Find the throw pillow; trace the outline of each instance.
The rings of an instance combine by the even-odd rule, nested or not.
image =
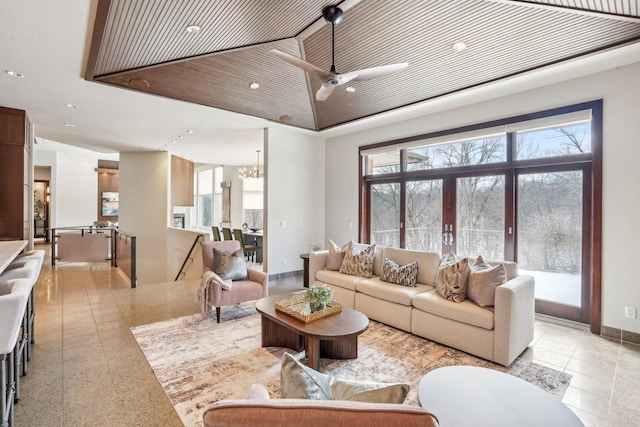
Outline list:
[[[461,303],[466,297],[467,280],[469,275],[469,271],[468,258],[458,258],[453,252],[444,256],[438,269],[436,280],[436,289],[441,296],[450,301]]]
[[[232,286],[232,280],[230,279],[222,279],[219,275],[214,272],[212,272],[209,280],[217,284],[224,290],[230,290]]]
[[[228,254],[213,247],[214,265],[214,272],[220,276],[224,280],[228,279],[235,280],[245,280],[247,277],[247,270],[242,249],[237,250],[231,254]]]
[[[328,252],[326,269],[329,270],[338,271],[340,268],[344,259],[347,250],[351,242],[347,242],[344,246],[340,247],[334,242],[332,240],[328,240]]]
[[[410,388],[409,384],[395,383],[385,383],[366,381],[345,380],[336,378],[329,374],[321,373],[299,363],[291,354],[284,352],[281,371],[281,398],[290,398],[324,400],[343,400],[380,403],[403,403]]]
[[[385,257],[385,261],[382,274],[380,278],[383,281],[402,285],[415,287],[417,282],[418,266],[419,262],[417,261],[401,266],[388,258]]]
[[[505,268],[501,263],[493,267],[484,261],[480,255],[478,257],[471,267],[468,282],[467,294],[469,298],[481,307],[489,307],[494,306],[495,300],[495,289],[506,282],[506,272]]]
[[[368,246],[364,249],[360,250],[354,246],[353,242],[349,242],[349,246],[347,250],[339,271],[341,273],[369,278],[372,276],[373,264],[375,253],[375,244]]]

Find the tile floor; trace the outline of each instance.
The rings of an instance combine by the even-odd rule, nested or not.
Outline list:
[[[198,280],[145,285],[130,289],[119,273],[104,265],[75,264],[51,266],[46,262],[36,286],[36,342],[27,377],[21,377],[21,402],[16,405],[15,426],[178,426],[182,425],[130,332],[130,327],[196,313],[200,310],[194,298]],[[592,335],[586,329],[537,320],[534,341],[525,356],[538,363],[571,373],[573,377],[563,400],[582,419],[586,426],[640,426],[640,346],[618,342]],[[301,277],[290,277],[271,282],[271,293],[284,292],[299,286]]]

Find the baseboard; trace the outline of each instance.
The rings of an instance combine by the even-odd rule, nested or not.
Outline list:
[[[640,333],[637,333],[610,327],[602,325],[601,330],[601,336],[634,344],[640,344]]]
[[[294,277],[300,276],[301,278],[303,275],[303,271],[301,270],[297,270],[299,271],[284,272],[280,273],[272,274],[269,275],[269,280],[275,280]]]

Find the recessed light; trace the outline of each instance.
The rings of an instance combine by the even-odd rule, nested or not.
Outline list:
[[[10,76],[18,78],[22,78],[26,76],[25,75],[19,72],[12,70],[5,70],[5,73]]]
[[[356,92],[356,88],[351,86],[347,86],[346,89],[347,92],[352,93]]]
[[[260,86],[260,84],[256,82],[253,82],[249,85],[250,89],[254,90],[259,88]]]
[[[186,133],[188,134],[192,134],[195,132],[192,130],[187,130]]]
[[[461,41],[458,41],[452,45],[452,49],[456,52],[458,53],[463,51],[466,50],[467,47],[465,43]]]
[[[198,33],[201,29],[201,27],[196,25],[191,25],[186,28],[186,31],[192,34],[194,34]]]
[[[67,127],[71,128],[75,128],[76,126],[75,124],[67,123],[65,123],[64,126]]]
[[[178,142],[174,139],[175,140],[172,140],[173,145],[174,144]]]
[[[77,109],[78,107],[77,105],[69,103],[68,103],[64,105],[68,108]]]

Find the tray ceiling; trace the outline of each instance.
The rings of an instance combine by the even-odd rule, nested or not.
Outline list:
[[[514,1],[504,0],[369,0],[336,2],[313,0],[291,2],[214,0],[149,0],[142,2],[127,0],[99,0],[86,79],[267,119],[306,129],[321,130],[582,56],[640,40],[640,0],[594,2],[585,0]],[[281,50],[328,70],[331,63],[331,26],[322,19],[322,8],[335,3],[345,10],[345,19],[335,27],[337,72],[344,72],[398,62],[410,62],[407,69],[385,77],[349,84],[356,92],[346,92],[346,85],[338,87],[327,101],[315,101],[315,93],[321,84],[318,78],[286,63],[268,52],[271,48]],[[468,47],[463,52],[455,53],[451,45],[462,40]],[[185,31],[189,25],[198,25],[201,29],[196,35]],[[261,86],[255,90],[248,88],[254,82]]]

